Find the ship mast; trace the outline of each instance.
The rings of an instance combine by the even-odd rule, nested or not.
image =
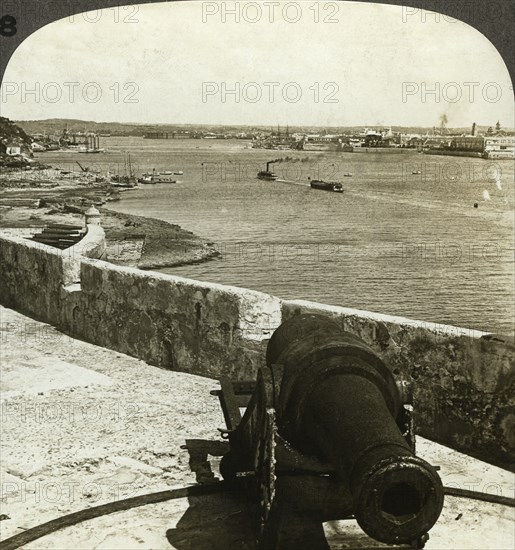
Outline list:
[[[132,168],[130,156],[130,153],[127,153],[128,157],[128,164],[129,172],[129,176],[131,179],[133,175],[132,172]]]

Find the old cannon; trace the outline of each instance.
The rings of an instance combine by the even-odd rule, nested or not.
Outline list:
[[[296,316],[284,323],[274,333],[267,347],[266,366],[259,370],[257,380],[252,382],[221,379],[221,389],[214,392],[219,396],[227,428],[221,434],[230,442],[230,451],[222,458],[221,471],[226,480],[242,484],[256,528],[257,547],[273,550],[329,548],[322,523],[333,520],[354,519],[368,536],[382,543],[423,549],[428,532],[438,519],[443,505],[443,486],[435,468],[415,455],[412,404],[406,384],[396,380],[379,356],[359,338],[342,330],[336,322],[324,316],[306,314]],[[243,417],[239,410],[245,407]]]

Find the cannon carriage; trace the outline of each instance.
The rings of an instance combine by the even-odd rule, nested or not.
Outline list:
[[[431,528],[439,517],[443,504],[443,486],[435,468],[415,455],[415,440],[413,422],[413,404],[407,383],[396,380],[381,358],[359,338],[342,330],[335,321],[319,315],[307,314],[297,316],[282,324],[273,334],[267,348],[266,367],[260,368],[256,381],[232,381],[226,378],[220,379],[221,389],[213,392],[219,396],[226,424],[221,436],[229,440],[231,450],[222,458],[221,471],[224,479],[240,484],[246,495],[255,528],[258,548],[270,550],[317,549],[329,548],[322,523],[333,520],[354,519],[368,536],[381,543],[412,548],[423,548]]]

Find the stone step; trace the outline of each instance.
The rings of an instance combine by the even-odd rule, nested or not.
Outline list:
[[[79,241],[72,239],[62,239],[64,238],[55,239],[38,236],[34,236],[32,240],[39,243],[60,248],[67,248],[75,244]]]
[[[82,232],[76,231],[70,232],[72,231],[67,231],[51,230],[45,229],[41,234],[41,235],[48,236],[66,236],[82,238],[85,234]]]
[[[70,224],[50,223],[46,226],[53,229],[79,230],[84,230],[84,225]]]

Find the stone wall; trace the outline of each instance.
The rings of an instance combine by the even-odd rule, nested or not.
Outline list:
[[[413,382],[415,390],[418,431],[425,436],[463,451],[505,465],[515,449],[514,426],[515,391],[514,386],[513,343],[500,341],[483,333],[362,311],[302,301],[287,301],[259,292],[118,266],[93,258],[101,256],[106,247],[100,226],[88,226],[89,243],[85,240],[65,252],[21,238],[0,238],[0,303],[52,324],[74,336],[134,356],[161,367],[213,377],[224,375],[241,379],[254,378],[258,367],[264,364],[266,345],[272,332],[282,321],[302,312],[317,312],[336,318],[343,328],[361,337],[380,353],[395,374]]]
[[[238,288],[207,283],[119,266],[96,260],[82,261],[80,291],[74,287],[70,288],[60,312],[59,325],[66,331],[102,346],[111,348],[142,359],[151,364],[175,370],[215,377],[225,373],[233,377],[254,378],[258,366],[262,364],[271,327],[278,327],[281,319],[281,304],[279,299],[262,293]]]
[[[64,255],[61,250],[20,237],[0,238],[0,299],[2,304],[28,314],[37,319],[54,324],[58,321],[64,287],[77,277],[77,259]]]
[[[66,293],[65,288],[80,281],[81,262],[86,258],[105,256],[106,243],[103,229],[98,225],[87,224],[87,233],[81,241],[72,247],[62,250],[21,237],[0,237],[0,293],[2,304],[27,313],[38,319],[54,324],[59,323],[62,301]]]

